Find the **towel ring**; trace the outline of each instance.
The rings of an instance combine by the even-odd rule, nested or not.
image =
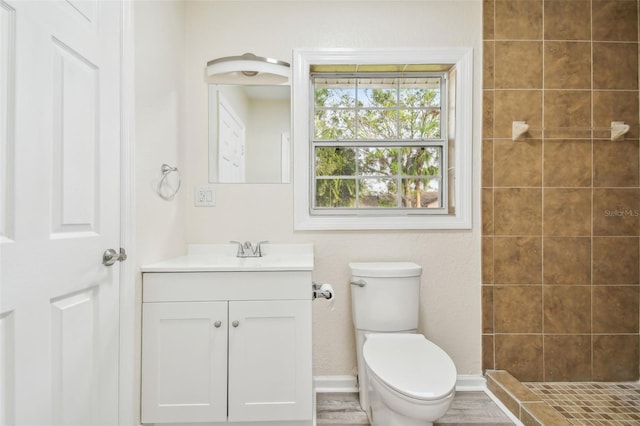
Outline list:
[[[181,180],[179,172],[177,167],[173,167],[166,164],[161,164],[161,170],[162,176],[159,182],[156,190],[159,196],[163,199],[167,201],[171,201],[175,196],[179,190],[181,185]],[[175,189],[170,187],[167,180],[169,175],[175,171],[178,179]],[[168,186],[170,191],[167,193],[163,191],[163,186]]]

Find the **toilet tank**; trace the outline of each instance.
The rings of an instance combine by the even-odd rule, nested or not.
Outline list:
[[[421,266],[410,262],[374,262],[370,263],[350,263],[351,279],[352,316],[355,329],[377,332],[390,332],[416,330],[418,324],[418,320]],[[364,283],[363,287],[356,284]]]

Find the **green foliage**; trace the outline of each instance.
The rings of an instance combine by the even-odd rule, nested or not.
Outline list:
[[[355,180],[337,179],[321,179],[316,181],[316,207],[328,207],[339,208],[354,207],[355,203]]]

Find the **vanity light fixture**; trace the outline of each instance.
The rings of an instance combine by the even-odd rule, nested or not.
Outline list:
[[[240,56],[231,56],[211,60],[207,64],[206,74],[208,83],[221,84],[266,85],[282,84],[289,82],[290,70],[290,64],[286,62],[275,59],[257,56],[251,53],[246,53]]]

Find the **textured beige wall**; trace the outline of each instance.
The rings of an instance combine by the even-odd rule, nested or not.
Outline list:
[[[163,162],[183,169],[184,149],[182,133],[184,129],[184,96],[186,87],[184,73],[184,43],[185,9],[183,4],[179,2],[135,1],[133,7],[135,62],[135,108],[134,112],[135,140],[135,185],[134,189],[136,209],[134,247],[127,247],[137,268],[142,265],[184,253],[186,242],[185,189],[171,202],[164,201],[156,194],[155,189],[160,177],[160,167]],[[136,274],[136,328],[138,334],[141,329],[141,274]],[[139,375],[140,334],[135,336],[136,348],[134,395],[139,395]],[[138,397],[131,401],[131,411],[138,418],[140,410]],[[140,424],[138,420],[131,420],[131,424]]]
[[[207,183],[207,91],[203,78],[206,61],[214,58],[247,52],[291,61],[293,48],[348,48],[466,46],[474,48],[475,59],[473,153],[474,177],[474,229],[459,231],[404,231],[294,232],[292,215],[293,195],[292,185],[216,185],[216,206],[212,208],[197,208],[187,199],[187,240],[193,243],[217,243],[231,240],[268,240],[279,243],[310,242],[315,246],[314,280],[332,283],[337,293],[335,310],[328,309],[326,301],[314,301],[314,375],[351,375],[356,364],[350,302],[348,261],[408,260],[423,265],[420,329],[452,356],[460,374],[481,374],[479,181],[480,151],[482,14],[480,1],[344,1],[235,1],[186,1],[186,58],[187,92],[185,193],[192,193],[194,185]]]
[[[184,175],[184,145],[183,141],[185,81],[184,46],[185,8],[181,2],[135,1],[134,5],[135,51],[135,145],[136,259],[139,266],[183,253],[185,249],[185,188],[181,190],[173,201],[165,201],[156,194],[156,187],[161,176],[160,168],[163,163],[178,167]]]

